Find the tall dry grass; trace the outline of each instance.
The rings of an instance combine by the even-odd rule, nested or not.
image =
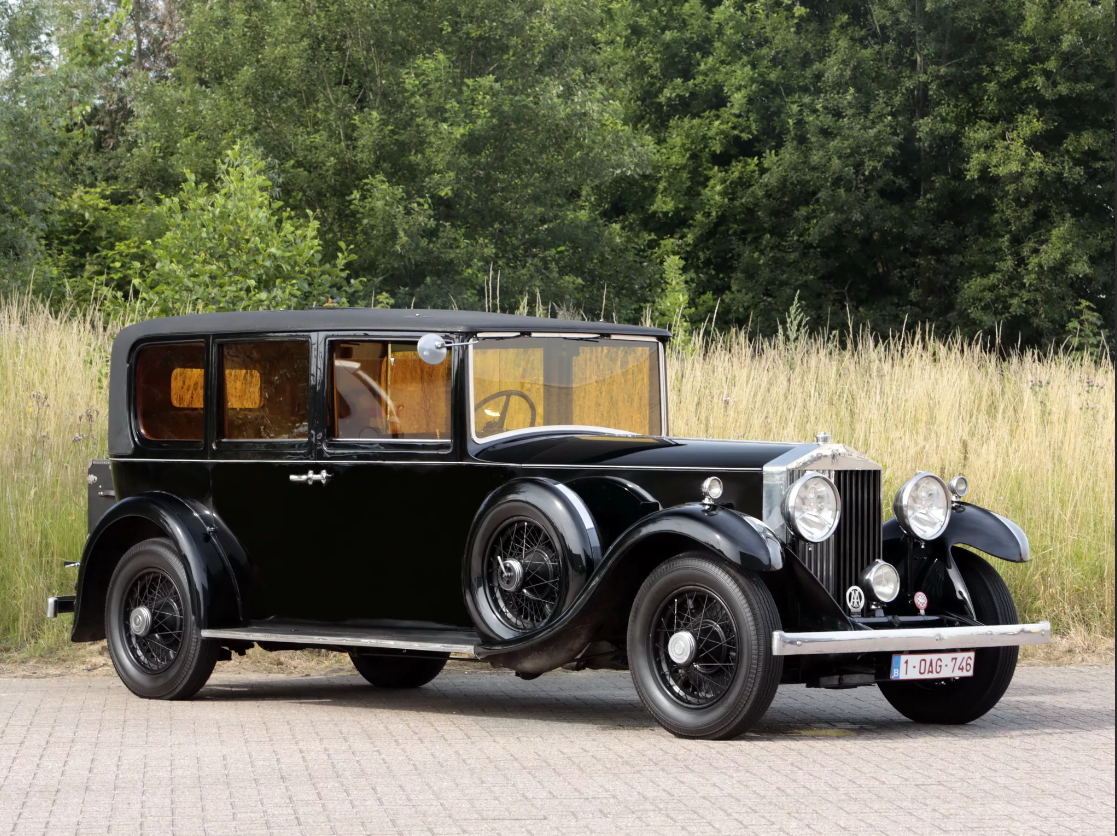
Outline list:
[[[1112,363],[1056,354],[1022,353],[1003,360],[977,343],[937,339],[921,332],[882,341],[864,333],[841,346],[822,337],[764,340],[735,332],[723,338],[701,339],[670,353],[671,430],[679,435],[809,441],[821,430],[871,456],[883,466],[885,516],[890,518],[892,494],[917,470],[933,471],[947,479],[963,472],[972,484],[968,500],[1012,518],[1030,537],[1033,561],[1019,566],[993,560],[1012,587],[1022,618],[1050,618],[1057,631],[1114,634],[1114,372]]]
[[[971,477],[973,501],[1016,519],[1031,537],[1034,561],[1019,567],[996,561],[1012,585],[1024,618],[1051,617],[1059,630],[1114,635],[1114,440],[1113,366],[1062,356],[1026,354],[1004,361],[974,345],[916,335],[887,343],[865,336],[848,349],[810,336],[764,341],[737,333],[720,338],[684,341],[669,352],[672,428],[676,434],[714,437],[807,440],[823,429],[881,461],[890,492],[917,469]],[[49,649],[67,641],[70,618],[44,620],[45,597],[68,591],[76,573],[62,568],[62,560],[78,558],[85,537],[86,460],[103,454],[108,358],[114,328],[90,316],[54,315],[31,302],[0,303],[0,621],[0,642]]]
[[[90,316],[55,316],[37,304],[14,301],[0,304],[0,641],[58,643],[68,638],[69,618],[47,621],[44,617],[47,596],[69,592],[77,573],[63,568],[63,561],[79,559],[86,529],[86,460],[103,454],[109,352],[113,335]]]

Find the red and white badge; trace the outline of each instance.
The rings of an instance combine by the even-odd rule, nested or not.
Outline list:
[[[921,614],[925,611],[928,605],[928,599],[925,593],[921,591],[917,591],[914,596],[913,601],[917,609],[919,609]]]

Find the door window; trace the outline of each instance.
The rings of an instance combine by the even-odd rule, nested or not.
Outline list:
[[[416,344],[381,341],[339,341],[331,344],[329,437],[336,440],[445,440],[450,438],[451,363],[431,365],[420,360]]]
[[[154,344],[143,347],[137,352],[135,360],[135,390],[137,423],[141,434],[147,439],[162,441],[201,441],[203,437],[203,416],[205,381],[205,343]]]
[[[227,440],[281,440],[304,439],[308,437],[309,361],[310,343],[304,340],[227,343],[221,346],[222,392],[220,436]]]

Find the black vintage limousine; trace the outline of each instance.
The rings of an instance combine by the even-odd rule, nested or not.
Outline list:
[[[562,667],[630,669],[637,692],[656,721],[678,736],[704,738],[735,737],[765,713],[780,682],[832,689],[876,685],[901,713],[920,722],[965,723],[995,706],[1012,678],[1020,645],[1050,641],[1049,623],[1021,624],[1002,578],[982,555],[1018,562],[1030,560],[1028,539],[1012,521],[963,501],[967,482],[919,472],[897,488],[893,517],[882,524],[882,468],[864,455],[821,434],[812,442],[779,443],[678,438],[669,435],[664,352],[669,333],[653,328],[454,311],[323,309],[171,317],[129,326],[116,337],[111,359],[108,459],[89,468],[90,528],[73,595],[49,599],[48,615],[73,611],[73,641],[107,640],[113,663],[125,685],[142,698],[187,698],[203,686],[218,661],[249,649],[331,648],[349,653],[358,672],[376,687],[413,688],[433,680],[453,653],[479,658],[528,678]]]

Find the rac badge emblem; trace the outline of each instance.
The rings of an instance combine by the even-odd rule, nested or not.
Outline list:
[[[865,604],[865,596],[863,590],[858,585],[853,585],[848,588],[845,596],[848,609],[854,613],[860,613]]]

